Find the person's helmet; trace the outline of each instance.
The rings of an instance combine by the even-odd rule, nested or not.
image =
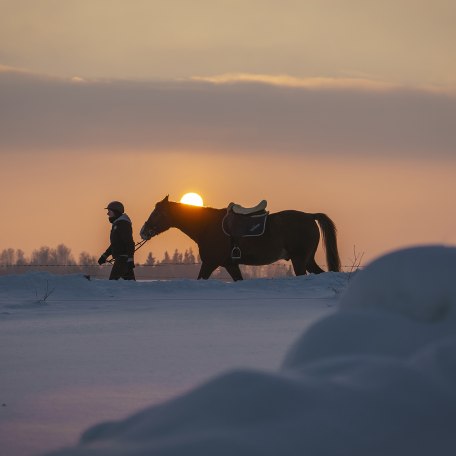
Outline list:
[[[123,214],[124,212],[124,206],[121,202],[117,201],[113,201],[109,203],[105,209],[111,210],[118,213]]]

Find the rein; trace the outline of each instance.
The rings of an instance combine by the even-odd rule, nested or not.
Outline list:
[[[135,244],[135,250],[134,250],[135,252],[145,244],[148,240],[147,238],[146,240],[144,240],[140,241]]]

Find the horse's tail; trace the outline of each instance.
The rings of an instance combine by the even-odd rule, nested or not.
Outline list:
[[[322,233],[323,237],[323,241],[325,245],[326,259],[329,271],[339,272],[341,267],[337,244],[337,239],[336,235],[337,231],[336,227],[334,223],[326,214],[319,213],[314,214],[314,219],[319,223]]]

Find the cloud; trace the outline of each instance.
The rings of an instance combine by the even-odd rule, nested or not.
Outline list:
[[[376,91],[383,90],[389,90],[397,88],[399,86],[389,83],[363,78],[331,78],[327,77],[299,78],[288,75],[273,75],[261,74],[239,73],[228,73],[223,75],[195,77],[191,79],[198,81],[209,82],[215,84],[255,83],[260,83],[273,86],[297,88],[312,89],[348,89]]]
[[[191,80],[159,81],[88,80],[77,77],[61,79],[0,68],[0,151],[55,150],[105,150],[109,151],[142,150],[152,153],[158,151],[190,151],[243,153],[338,154],[353,154],[364,156],[378,154],[409,157],[453,158],[456,147],[456,97],[454,93],[423,88],[410,89],[362,79],[300,79],[286,76],[250,75],[228,75],[209,78],[198,77]]]
[[[191,79],[197,81],[208,82],[219,85],[224,84],[251,83],[256,83],[274,86],[285,87],[321,90],[349,90],[378,92],[381,91],[396,91],[405,90],[406,87],[393,83],[366,77],[322,77],[300,78],[284,74],[272,75],[264,74],[242,73],[227,73],[213,76],[196,76]],[[452,96],[456,96],[456,87],[451,85],[444,86],[425,84],[417,86],[413,89],[425,92],[439,93]]]

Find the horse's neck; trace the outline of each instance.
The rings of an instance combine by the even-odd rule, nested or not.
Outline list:
[[[180,230],[197,243],[201,240],[201,236],[205,229],[210,218],[210,209],[200,208],[193,210],[189,208],[181,207],[178,202],[174,208],[173,206],[172,215],[173,226]]]

